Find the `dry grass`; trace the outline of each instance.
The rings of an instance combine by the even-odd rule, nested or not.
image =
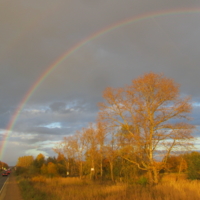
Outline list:
[[[35,189],[50,196],[54,196],[54,200],[64,200],[68,199],[73,200],[131,200],[192,200],[200,200],[200,181],[193,181],[185,180],[184,177],[180,178],[177,182],[175,176],[169,176],[164,178],[163,177],[163,182],[156,186],[152,187],[148,186],[144,187],[140,185],[129,186],[125,184],[115,184],[107,183],[93,182],[86,180],[81,180],[77,178],[54,178],[34,177],[31,181]]]

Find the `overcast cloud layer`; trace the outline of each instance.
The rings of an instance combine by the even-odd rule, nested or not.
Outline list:
[[[163,73],[167,77],[172,78],[181,85],[181,94],[186,95],[191,95],[194,103],[193,124],[200,126],[200,116],[199,112],[200,98],[199,88],[200,84],[200,57],[200,0],[194,0],[122,0],[45,0],[41,1],[37,0],[0,0],[0,36],[0,118],[0,134],[1,146],[4,142],[3,136],[15,110],[31,87],[46,69],[63,54],[92,34],[123,20],[154,13],[176,10],[177,13],[151,17],[119,27],[111,31],[105,33],[94,39],[89,41],[57,66],[36,90],[22,110],[12,130],[3,155],[0,159],[11,165],[16,164],[17,158],[24,155],[36,155],[41,152],[47,156],[53,156],[52,147],[65,136],[72,134],[94,120],[98,111],[97,103],[102,101],[102,92],[107,86],[118,87],[130,84],[132,80],[147,72]],[[178,13],[181,9],[187,11],[184,13]],[[199,8],[195,13],[191,11]]]

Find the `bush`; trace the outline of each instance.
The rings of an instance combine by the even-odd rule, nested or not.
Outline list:
[[[27,168],[23,167],[17,167],[15,171],[16,175],[21,175],[27,172]]]
[[[198,152],[193,152],[189,154],[188,154],[184,157],[186,157],[186,159],[188,166],[187,175],[188,173],[188,179],[194,180],[196,179],[200,179],[200,153]]]
[[[20,180],[19,184],[22,196],[24,200],[31,200],[29,199],[38,200],[48,200],[50,199],[48,194],[45,193],[37,190],[38,189],[35,189],[33,185],[30,181],[23,179],[21,180]]]
[[[148,179],[146,177],[142,176],[141,176],[137,182],[139,184],[143,186],[146,186],[148,183]]]

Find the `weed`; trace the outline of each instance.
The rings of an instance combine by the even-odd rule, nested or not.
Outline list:
[[[53,178],[35,177],[29,180],[20,179],[20,185],[24,199],[25,200],[31,200],[29,199],[38,200],[65,200],[67,199],[74,200],[130,200],[134,199],[141,200],[191,200],[200,200],[200,182],[198,181],[182,180],[176,181],[176,179],[166,179],[162,182],[155,186],[151,186],[147,184],[147,180],[145,177],[141,177],[138,182],[140,184],[128,185],[123,183],[119,183],[107,184],[105,181],[104,184],[97,182],[93,182],[89,180],[82,180],[78,178]]]

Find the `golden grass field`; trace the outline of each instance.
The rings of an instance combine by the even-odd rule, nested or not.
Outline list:
[[[168,176],[163,177],[162,182],[155,186],[151,187],[150,186],[132,185],[131,186],[124,183],[119,183],[111,184],[113,183],[94,182],[87,180],[81,180],[78,178],[46,178],[41,176],[35,177],[30,180],[33,188],[36,191],[48,194],[48,200],[64,200],[68,199],[73,200],[200,200],[200,181],[190,181],[185,179],[184,175],[179,176],[177,181],[177,175],[166,175]]]

